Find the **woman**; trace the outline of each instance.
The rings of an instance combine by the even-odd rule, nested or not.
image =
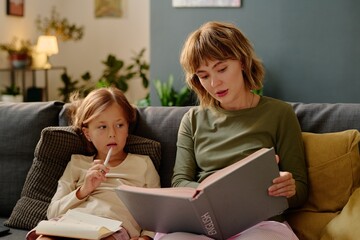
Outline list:
[[[292,108],[289,104],[272,98],[254,94],[252,90],[261,89],[264,76],[264,69],[261,62],[256,56],[249,40],[232,24],[217,22],[208,22],[192,33],[185,42],[180,59],[181,64],[186,74],[186,82],[197,95],[201,106],[192,108],[184,115],[179,129],[177,145],[177,153],[172,182],[173,187],[186,186],[196,187],[204,179],[214,172],[235,162],[262,148],[274,147],[279,160],[280,176],[274,179],[268,190],[270,196],[285,196],[291,208],[298,207],[304,203],[307,197],[307,177],[303,146],[300,127]],[[290,227],[284,220],[283,216],[274,216],[231,238],[236,239],[297,239]],[[172,239],[181,233],[175,233],[162,236],[158,233],[156,239]],[[191,235],[193,239],[204,239],[205,236]]]

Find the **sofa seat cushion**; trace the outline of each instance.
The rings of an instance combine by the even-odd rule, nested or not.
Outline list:
[[[4,234],[5,235],[0,235],[0,239],[12,240],[22,240],[26,238],[26,234],[29,232],[27,230],[21,229],[10,228],[9,232]],[[0,217],[0,224],[3,224],[7,219],[8,218],[4,218]]]
[[[17,202],[13,210],[9,219],[5,223],[6,226],[24,229],[31,229],[35,227],[39,221],[46,219],[46,212],[49,204],[57,188],[58,179],[61,177],[72,154],[94,155],[94,153],[88,151],[87,144],[84,138],[80,136],[69,126],[67,127],[46,127],[41,133],[41,137],[36,147],[32,165],[27,175],[26,180],[21,193],[21,197]],[[153,161],[155,166],[159,167],[161,153],[160,144],[156,141],[132,135],[129,135],[125,148],[128,152],[150,156]]]
[[[43,102],[21,103],[14,103],[0,102],[0,176],[5,176],[0,178],[0,187],[1,191],[0,204],[0,217],[9,217],[13,208],[20,197],[21,191],[27,174],[34,158],[34,150],[36,145],[39,140],[41,131],[45,127],[58,125],[58,117],[63,105],[61,102]]]
[[[298,236],[307,236],[299,239],[320,239],[320,234],[327,223],[340,212],[347,202],[352,193],[360,186],[360,164],[359,149],[360,133],[356,130],[347,130],[342,132],[318,134],[312,133],[303,133],[303,138],[305,150],[305,155],[308,171],[308,176],[309,196],[307,202],[299,209],[289,211],[286,215],[288,221]],[[325,216],[324,218],[316,217],[317,214],[321,215]],[[316,218],[323,219],[315,222]],[[308,228],[310,222],[313,227]]]

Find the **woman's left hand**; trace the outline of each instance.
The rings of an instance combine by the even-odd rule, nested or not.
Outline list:
[[[284,196],[288,198],[294,196],[296,192],[296,188],[295,181],[292,176],[293,175],[289,172],[281,172],[280,170],[280,176],[276,178],[273,180],[273,184],[268,190],[270,196]]]

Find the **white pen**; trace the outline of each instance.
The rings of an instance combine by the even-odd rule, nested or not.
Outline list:
[[[111,156],[112,150],[112,148],[110,148],[107,154],[106,158],[104,162],[104,165],[107,166]]]

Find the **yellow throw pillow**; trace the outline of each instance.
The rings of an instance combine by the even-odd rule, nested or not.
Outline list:
[[[360,188],[353,193],[348,202],[343,209],[340,214],[330,221],[327,225],[321,238],[321,240],[325,240],[342,239],[342,240],[349,239],[360,239]]]
[[[341,211],[356,188],[360,186],[360,162],[359,149],[360,133],[356,130],[347,130],[341,132],[316,134],[316,133],[302,133],[305,150],[305,155],[308,171],[308,175],[309,197],[306,203],[299,209],[289,211],[286,215],[287,220],[298,236],[305,236],[299,239],[314,239],[318,240],[324,227]],[[310,230],[308,226],[310,222],[313,226]],[[321,220],[314,221],[314,219],[321,219]]]
[[[356,130],[349,130],[341,132],[319,134],[309,133],[303,133],[303,138],[305,150],[305,154],[308,170],[308,175],[309,197],[307,202],[302,209],[305,210],[327,212],[336,212],[342,209],[355,189],[360,186],[360,164],[359,149],[360,133]]]

